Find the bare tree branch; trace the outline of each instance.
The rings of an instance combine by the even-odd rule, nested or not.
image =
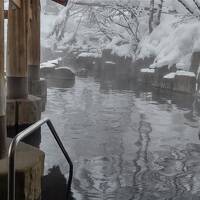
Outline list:
[[[181,4],[182,4],[189,13],[193,15],[194,13],[186,3],[182,0],[176,0]]]

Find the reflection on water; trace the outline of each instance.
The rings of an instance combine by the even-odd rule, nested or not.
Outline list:
[[[42,182],[42,189],[43,187],[42,194],[42,199],[47,200],[53,200],[57,199],[62,200],[66,199],[67,195],[68,197],[67,185],[67,181],[65,177],[62,173],[59,166],[54,166],[48,170],[48,174],[47,175],[43,177]]]
[[[190,96],[155,90],[154,89],[140,86],[133,82],[124,80],[95,79],[90,77],[85,79],[77,78],[74,86],[70,88],[48,88],[48,103],[44,116],[49,116],[52,120],[72,158],[75,166],[75,170],[72,190],[74,199],[79,200],[97,200],[95,199],[106,200],[112,199],[119,200],[179,200],[200,199],[200,157],[199,126],[199,104]],[[48,129],[44,128],[42,132],[42,138],[41,147],[46,153],[46,167],[47,169],[59,164],[60,168],[60,174],[68,175],[68,171],[64,159],[53,141],[49,136]]]
[[[48,79],[47,82],[48,87],[61,88],[69,88],[73,87],[75,82],[74,80],[70,80],[60,79],[61,80],[57,79]]]

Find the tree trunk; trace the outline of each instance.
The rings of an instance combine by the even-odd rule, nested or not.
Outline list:
[[[161,17],[163,5],[164,0],[160,0],[160,3],[158,5],[158,11],[156,23],[157,27],[160,23]]]
[[[150,0],[150,6],[149,21],[149,33],[152,33],[153,29],[154,15],[154,0]]]
[[[0,0],[0,159],[4,157],[6,153],[6,91],[5,83],[4,68],[4,4],[3,6],[4,2],[3,0]]]

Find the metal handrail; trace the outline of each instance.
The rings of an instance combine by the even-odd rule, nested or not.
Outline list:
[[[46,118],[37,122],[26,129],[17,135],[12,141],[9,147],[8,156],[8,200],[15,200],[15,160],[16,148],[18,145],[20,141],[29,136],[36,130],[46,123],[48,126],[51,132],[65,157],[68,163],[70,168],[69,170],[68,187],[67,186],[68,191],[70,191],[72,182],[73,172],[73,164],[70,158],[61,141],[50,119]]]

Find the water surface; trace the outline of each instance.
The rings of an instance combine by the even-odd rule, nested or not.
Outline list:
[[[73,186],[73,197],[77,200],[108,200],[112,199],[119,200],[181,200],[200,199],[200,152],[199,129],[199,118],[198,105],[191,96],[154,91],[155,90],[139,87],[136,83],[124,80],[96,79],[92,77],[86,78],[76,78],[74,85],[72,83],[69,88],[65,87],[52,87],[48,88],[48,101],[45,113],[43,115],[51,118],[62,140],[73,160],[75,167]],[[58,164],[63,174],[67,177],[68,171],[64,158],[50,135],[47,128],[43,128],[42,132],[41,147],[46,153],[46,170]]]

